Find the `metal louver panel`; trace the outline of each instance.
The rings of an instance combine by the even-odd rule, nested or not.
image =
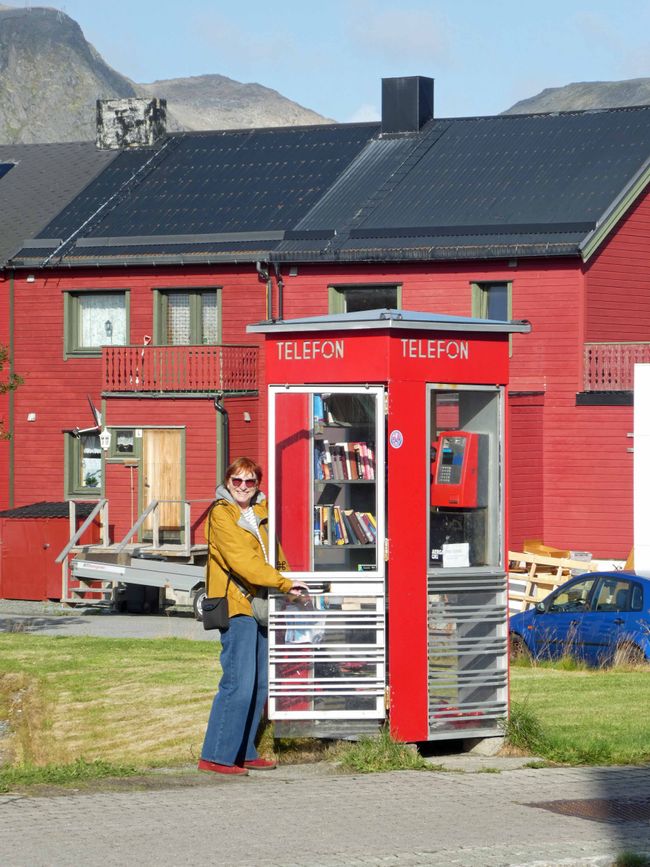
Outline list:
[[[428,607],[428,654],[429,730],[431,739],[457,733],[459,737],[494,733],[507,711],[507,604],[505,576],[501,575],[437,577],[429,580]]]

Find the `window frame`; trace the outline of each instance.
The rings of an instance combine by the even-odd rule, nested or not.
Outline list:
[[[487,319],[488,299],[489,288],[496,286],[505,286],[507,295],[507,321],[512,320],[512,306],[513,284],[513,280],[492,280],[490,281],[473,281],[471,284],[471,303],[472,317],[482,319]],[[512,356],[512,335],[508,335],[509,349],[509,355]]]
[[[512,281],[504,280],[494,280],[490,281],[477,281],[471,283],[472,293],[472,316],[476,318],[487,319],[488,297],[490,288],[498,286],[505,286],[507,294],[507,320],[512,320]]]
[[[118,294],[124,296],[125,321],[125,342],[121,344],[109,344],[113,346],[128,346],[130,341],[130,290],[122,288],[103,288],[101,289],[65,289],[63,294],[64,314],[64,359],[79,357],[101,357],[102,351],[102,346],[90,347],[81,346],[79,342],[80,326],[79,320],[80,312],[79,298],[101,295],[114,295]]]
[[[153,289],[153,339],[154,345],[164,346],[181,345],[219,345],[222,341],[222,286],[182,286],[180,287],[157,287]],[[190,340],[188,344],[170,344],[167,339],[168,295],[173,292],[180,293],[187,293],[190,297]],[[216,299],[217,323],[217,338],[216,343],[204,343],[202,339],[198,342],[194,339],[198,335],[202,336],[202,303],[198,303],[201,295],[214,292]]]
[[[100,446],[101,474],[101,481],[99,486],[95,487],[84,486],[81,484],[80,471],[82,452],[82,439],[85,435],[74,436],[71,432],[66,432],[64,461],[65,465],[65,499],[78,499],[97,500],[101,498],[103,490],[105,466],[105,456]],[[99,431],[96,436],[99,437]]]
[[[380,289],[396,289],[396,309],[402,309],[402,283],[392,281],[388,282],[330,284],[328,287],[328,308],[330,314],[342,314],[347,312],[346,296],[346,292],[357,290]]]

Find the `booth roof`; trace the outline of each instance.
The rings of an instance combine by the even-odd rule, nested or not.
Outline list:
[[[368,328],[377,329],[417,329],[437,331],[468,331],[506,333],[528,333],[531,329],[530,323],[524,320],[510,321],[493,320],[417,311],[388,309],[370,310],[284,320],[265,321],[248,325],[247,331],[253,333],[270,333],[333,330],[348,330]]]

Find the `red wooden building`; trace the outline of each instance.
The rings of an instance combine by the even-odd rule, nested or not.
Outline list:
[[[533,536],[562,548],[589,550],[600,558],[626,558],[632,544],[632,364],[650,360],[650,201],[649,197],[650,107],[556,114],[434,119],[432,81],[418,78],[384,80],[382,123],[163,135],[149,147],[122,148],[94,181],[6,263],[4,273],[10,296],[2,309],[2,332],[12,340],[14,368],[25,381],[4,411],[13,440],[0,446],[8,481],[3,505],[10,508],[39,501],[108,500],[111,538],[120,540],[153,498],[169,502],[138,531],[176,540],[189,523],[192,537],[200,541],[202,516],[220,474],[227,420],[230,454],[250,453],[265,463],[265,374],[257,336],[246,334],[246,324],[263,320],[386,307],[532,322],[532,334],[511,337],[510,548]]]

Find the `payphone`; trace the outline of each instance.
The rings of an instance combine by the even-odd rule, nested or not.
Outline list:
[[[431,472],[432,476],[431,489],[431,505],[472,508],[486,503],[479,503],[479,444],[481,435],[462,431],[446,431],[441,433],[431,449]],[[486,498],[481,490],[481,501]]]
[[[278,536],[296,577],[310,585],[312,608],[299,610],[271,593],[269,625],[269,711],[277,737],[353,737],[376,730],[388,716],[392,736],[402,742],[497,735],[507,711],[507,593],[505,565],[505,413],[510,334],[530,331],[528,323],[497,322],[401,310],[376,310],[262,323],[247,330],[265,334],[268,390],[268,485],[271,537]]]

